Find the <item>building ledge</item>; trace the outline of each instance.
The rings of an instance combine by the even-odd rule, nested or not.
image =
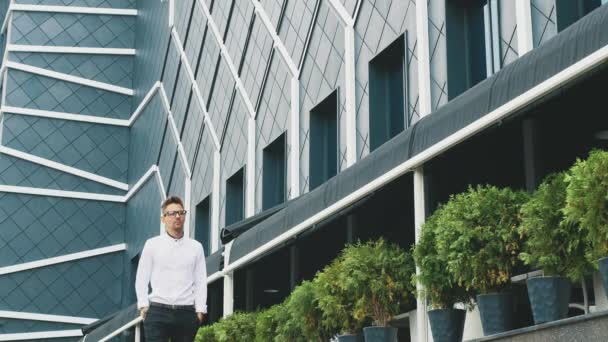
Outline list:
[[[567,341],[605,342],[608,334],[608,310],[569,318],[561,320],[518,329],[503,333],[466,341],[469,342],[502,341],[514,342]]]

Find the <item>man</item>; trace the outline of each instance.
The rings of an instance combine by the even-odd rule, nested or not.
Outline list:
[[[141,316],[144,320],[144,334],[147,342],[179,342],[194,341],[197,329],[203,321],[207,309],[206,304],[207,291],[206,266],[203,248],[200,243],[185,236],[183,228],[186,214],[182,200],[178,197],[169,197],[161,205],[161,220],[167,232],[146,241],[140,259],[135,284],[138,306]],[[152,292],[148,293],[148,284],[151,284]]]

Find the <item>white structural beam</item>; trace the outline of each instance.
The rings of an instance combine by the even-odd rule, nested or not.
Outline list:
[[[15,11],[40,12],[57,13],[89,14],[96,15],[105,15],[128,16],[137,16],[138,13],[136,9],[119,9],[113,8],[91,7],[67,6],[36,5],[30,4],[18,4],[14,3],[10,5],[10,10]]]
[[[178,151],[179,156],[184,168],[184,172],[186,173],[186,177],[190,179],[192,174],[191,169],[188,163],[184,148],[181,141],[179,133],[176,126],[175,121],[170,108],[170,104],[163,85],[162,86],[162,82],[160,86],[160,91],[162,102],[166,111],[168,115],[168,119],[170,130],[175,141],[177,145]]]
[[[86,258],[122,251],[126,250],[127,246],[126,244],[119,244],[111,246],[105,247],[59,256],[36,261],[19,264],[0,268],[0,275],[4,275],[24,271],[47,266],[63,263]]]
[[[47,339],[67,337],[78,337],[82,336],[82,330],[59,330],[57,331],[47,331],[31,333],[24,333],[4,334],[0,334],[0,341],[25,341],[43,339]]]
[[[278,246],[304,231],[314,224],[323,220],[341,210],[346,208],[367,195],[399,177],[421,166],[433,158],[501,120],[533,103],[544,96],[558,89],[568,82],[608,61],[608,47],[607,45],[539,84],[533,88],[513,99],[433,145],[417,155],[402,163],[323,210],[291,228],[255,250],[226,266],[223,272],[226,274],[231,272]]]
[[[424,177],[423,168],[420,167],[414,171],[414,212],[415,234],[415,243],[417,244],[420,238],[422,225],[424,224],[426,217],[424,182]],[[425,298],[417,295],[416,326],[416,341],[420,342],[424,342],[428,341],[428,326],[427,304]],[[421,293],[423,289],[419,281],[416,285],[417,293]],[[419,268],[416,266],[416,274],[419,274]]]
[[[341,1],[337,0],[329,0],[329,3],[334,10],[338,15],[340,19],[346,26],[350,26],[353,27],[354,25],[354,20],[348,12]]]
[[[8,60],[6,67],[13,69],[22,71],[59,80],[82,85],[108,91],[130,96],[134,95],[134,91],[131,89],[89,79],[59,72],[54,71],[25,64],[9,61]]]
[[[220,144],[217,132],[212,121],[211,120],[206,107],[206,104],[202,96],[202,94],[199,88],[190,64],[185,53],[181,40],[178,33],[174,27],[171,32],[171,36],[174,43],[179,52],[182,63],[190,80],[191,84],[191,88],[194,94],[202,113],[205,124],[210,133],[216,149],[219,150],[220,148]]]
[[[30,116],[64,120],[109,125],[127,127],[130,125],[129,120],[108,118],[90,115],[85,115],[51,111],[11,106],[3,106],[1,109],[2,112],[7,113]]]
[[[153,177],[155,172],[158,174],[159,170],[157,165],[152,165],[148,170],[131,188],[125,197],[125,202],[128,202],[130,198],[132,198],[142,187],[151,177]]]
[[[121,182],[89,172],[47,159],[30,154],[0,145],[0,153],[11,156],[47,167],[93,181],[122,190],[128,190],[128,184]]]
[[[310,43],[314,27],[319,11],[321,0],[316,0],[316,2],[313,14],[311,21],[311,23],[307,32],[306,40],[305,41],[303,50],[298,67],[298,79],[299,79],[303,66],[303,64],[306,58],[305,57],[307,53]]]
[[[295,64],[285,46],[278,34],[276,29],[272,23],[264,9],[259,0],[252,0],[255,10],[257,16],[262,22],[271,36],[273,40],[274,48],[278,50],[280,55],[287,66],[292,76],[298,76],[298,66]]]
[[[346,139],[345,145],[346,151],[346,168],[352,165],[356,162],[357,156],[357,143],[356,134],[357,130],[356,123],[356,114],[357,110],[356,105],[356,78],[355,71],[356,67],[355,44],[355,35],[354,26],[348,25],[344,28],[345,32],[345,52],[344,56],[345,70],[345,123],[346,125],[344,134]],[[351,19],[351,24],[354,23]]]
[[[220,219],[220,207],[221,203],[220,198],[221,165],[221,155],[219,150],[215,150],[213,154],[213,161],[212,159],[213,167],[211,204],[211,252],[216,252],[219,248],[219,241]]]
[[[244,103],[251,117],[255,118],[255,109],[239,76],[235,66],[224,43],[223,39],[206,3],[202,0],[198,0],[198,2],[201,6],[206,17],[207,23],[217,42],[221,53],[229,69],[236,84],[237,89],[241,95]]]
[[[247,140],[247,160],[245,176],[246,176],[246,182],[245,186],[246,190],[245,197],[245,218],[249,217],[254,215],[255,207],[255,192],[256,154],[256,121],[253,117],[248,119]]]
[[[77,324],[81,324],[85,325],[90,324],[98,320],[97,318],[88,318],[71,316],[55,315],[44,314],[23,312],[7,311],[0,311],[0,318],[20,320],[37,321],[41,321],[57,323]]]
[[[98,341],[99,342],[103,342],[108,341],[114,337],[118,335],[124,331],[143,322],[143,317],[139,316],[111,333]]]
[[[290,199],[300,196],[300,158],[299,154],[300,144],[300,94],[299,81],[296,74],[291,78],[291,100],[290,123],[288,136],[290,144],[290,157],[289,162],[290,180]]]
[[[154,84],[142,100],[136,109],[132,114],[129,120],[128,121],[128,126],[132,126],[133,124],[141,114],[143,111],[147,106],[153,97],[160,88],[161,83],[158,81],[154,83]]]
[[[223,312],[223,316],[225,317],[232,314],[234,310],[234,272],[224,272],[224,284]],[[234,241],[230,241],[225,247],[224,254],[224,265],[228,265],[231,248]]]
[[[69,198],[88,200],[94,200],[123,203],[124,201],[124,196],[102,194],[72,191],[57,190],[41,188],[27,187],[4,185],[0,185],[0,192],[30,195]]]
[[[421,117],[430,114],[432,110],[431,90],[430,71],[430,58],[429,35],[428,6],[428,1],[416,1],[416,36],[418,60],[418,77],[419,99],[419,110]]]
[[[21,52],[44,53],[78,54],[108,55],[115,55],[134,56],[136,52],[136,49],[124,48],[110,48],[88,47],[57,46],[31,45],[11,44],[7,44],[7,51],[12,52]]]
[[[516,20],[517,29],[518,49],[518,53],[519,57],[520,57],[533,49],[533,37],[531,7],[531,0],[515,0]]]
[[[210,284],[224,277],[223,276],[221,273],[222,272],[217,272],[213,274],[212,274],[207,277],[207,284]]]
[[[344,72],[345,80],[345,128],[343,133],[345,137],[346,159],[346,167],[353,165],[356,161],[357,157],[356,138],[356,110],[357,112],[355,88],[356,87],[355,62],[356,58],[355,53],[355,35],[354,26],[355,22],[342,3],[338,0],[329,0],[330,6],[336,13],[341,21],[345,24],[344,29],[344,45],[345,51],[344,55],[345,73]]]

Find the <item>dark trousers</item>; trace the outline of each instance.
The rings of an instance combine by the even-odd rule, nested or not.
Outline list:
[[[144,321],[144,336],[146,342],[177,342],[193,342],[199,326],[196,314],[194,311],[164,308],[163,307],[151,306],[147,312],[147,315]]]

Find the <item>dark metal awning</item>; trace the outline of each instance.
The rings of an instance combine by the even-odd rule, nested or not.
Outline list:
[[[230,249],[230,263],[225,270],[230,271],[272,250],[328,217],[352,205],[387,183],[477,133],[501,120],[525,110],[529,105],[537,102],[605,63],[608,58],[608,5],[600,7],[541,46],[529,52],[431,114],[424,117],[367,156],[314,190],[290,202],[287,206],[236,237]]]

